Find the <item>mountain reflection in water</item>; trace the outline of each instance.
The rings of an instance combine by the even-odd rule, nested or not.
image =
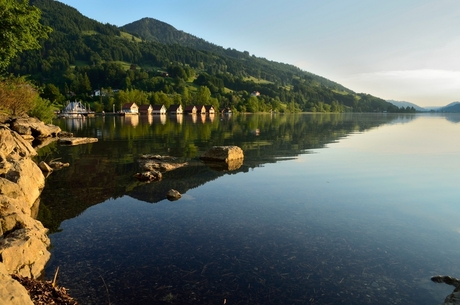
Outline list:
[[[439,226],[439,218],[456,215],[451,205],[459,195],[449,181],[458,181],[457,160],[441,146],[435,156],[423,151],[398,154],[398,148],[386,155],[383,143],[416,126],[447,126],[454,132],[460,128],[454,118],[423,115],[356,114],[303,114],[299,115],[237,115],[195,119],[191,116],[177,117],[138,117],[134,125],[132,118],[110,116],[85,119],[73,125],[67,120],[56,121],[62,128],[79,136],[99,137],[98,143],[73,147],[60,147],[55,143],[40,150],[38,160],[60,159],[72,166],[52,173],[43,192],[39,219],[51,230],[52,258],[46,270],[49,278],[60,265],[60,285],[70,288],[70,293],[83,304],[119,304],[221,304],[225,301],[229,304],[439,304],[451,289],[435,285],[428,280],[437,273],[459,275],[460,239],[447,222]],[[145,184],[137,181],[132,177],[139,169],[137,160],[141,154],[171,155],[190,165],[164,174],[162,181]],[[198,160],[201,154],[213,145],[238,145],[245,153],[244,163],[236,170],[215,167]],[[445,181],[431,169],[430,173],[437,179],[432,189],[419,185],[432,182],[424,170],[430,170],[427,160],[444,160]],[[181,192],[184,198],[174,202],[165,201],[165,194],[171,187]],[[435,132],[423,134],[428,147],[432,138],[441,138]],[[367,142],[356,142],[363,137],[370,137]],[[404,140],[411,142],[417,133]]]

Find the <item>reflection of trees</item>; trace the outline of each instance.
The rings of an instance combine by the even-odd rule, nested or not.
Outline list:
[[[57,158],[70,163],[70,167],[53,173],[47,180],[47,184],[42,195],[41,219],[48,228],[56,231],[63,220],[77,216],[87,208],[111,198],[116,198],[126,194],[148,202],[157,202],[164,199],[166,193],[171,187],[183,192],[229,173],[233,174],[246,171],[250,168],[297,156],[311,149],[324,147],[327,143],[333,142],[354,132],[358,132],[397,120],[397,116],[381,114],[364,115],[342,114],[292,115],[276,115],[265,114],[259,115],[216,116],[213,121],[208,120],[204,123],[194,123],[191,118],[184,119],[181,124],[168,117],[163,125],[155,116],[152,125],[148,120],[140,119],[138,125],[124,124],[124,117],[108,116],[101,118],[87,118],[84,129],[66,130],[65,126],[60,127],[67,131],[74,132],[75,136],[99,137],[100,141],[92,144],[72,147],[60,147],[55,143],[40,153],[38,159],[45,160]],[[137,158],[142,154],[155,154],[176,156],[181,161],[191,162],[190,166],[166,173],[162,181],[146,185],[138,182],[132,177],[138,170]],[[216,145],[236,145],[241,147],[245,154],[244,164],[235,171],[229,172],[214,170],[198,160],[199,156],[210,147]],[[66,124],[62,120],[57,124]],[[260,132],[254,133],[257,128]]]
[[[444,115],[445,119],[453,123],[459,123],[460,121],[460,114],[456,113],[458,114],[449,113],[451,114],[446,114]]]

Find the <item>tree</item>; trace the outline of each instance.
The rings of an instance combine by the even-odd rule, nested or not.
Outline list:
[[[57,87],[53,84],[47,84],[44,88],[41,97],[47,99],[53,103],[59,103],[63,102],[64,98],[64,97],[60,92],[59,88]]]
[[[198,91],[196,95],[196,103],[199,105],[208,105],[211,97],[211,93],[208,87],[206,86],[200,86]]]
[[[48,38],[48,34],[51,32],[51,28],[43,25],[39,23],[41,16],[41,11],[36,7],[29,5],[28,0],[1,0],[0,5],[0,71],[5,70],[8,66],[13,58],[20,53],[24,51],[40,48],[39,38]]]
[[[246,103],[247,109],[248,112],[252,112],[254,113],[259,111],[259,102],[257,97],[253,96],[249,97],[249,98]]]

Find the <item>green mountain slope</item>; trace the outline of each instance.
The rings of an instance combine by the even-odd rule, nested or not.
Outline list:
[[[42,9],[42,22],[54,29],[48,40],[44,41],[42,50],[27,52],[21,55],[10,67],[10,73],[28,75],[42,85],[56,96],[55,91],[89,102],[100,103],[94,106],[98,109],[112,110],[112,106],[135,100],[139,103],[187,104],[212,104],[219,108],[227,107],[237,111],[312,111],[317,112],[366,111],[398,111],[397,107],[381,99],[365,94],[357,94],[335,82],[302,70],[292,65],[272,61],[232,49],[225,49],[184,32],[155,19],[145,18],[119,28],[113,25],[101,23],[86,17],[70,6],[51,0],[31,0],[30,4]],[[120,90],[127,94],[112,94],[112,99],[91,98],[91,94],[99,88],[110,88]]]
[[[222,47],[206,41],[205,40],[179,30],[168,24],[152,18],[144,18],[123,26],[121,29],[138,36],[144,40],[159,42],[165,44],[175,44],[199,50],[208,51],[230,58],[242,60],[253,60],[257,62],[261,65],[266,65],[265,69],[271,69],[282,70],[286,69],[297,75],[299,69],[295,66],[267,60],[263,58],[251,57],[248,52],[243,52],[228,48],[226,49]],[[337,83],[314,74],[303,71],[303,74],[315,79],[319,84],[338,90],[352,93],[352,91]]]
[[[141,38],[147,40],[167,44],[180,44],[180,45],[207,51],[219,52],[220,48],[200,38],[176,29],[172,26],[164,22],[151,18],[144,18],[121,27],[122,30],[127,32],[136,34]]]

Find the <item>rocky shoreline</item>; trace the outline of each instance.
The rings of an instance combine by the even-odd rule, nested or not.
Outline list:
[[[32,145],[32,141],[49,142],[51,138],[57,140],[60,130],[59,126],[47,125],[37,119],[25,117],[12,118],[0,115],[0,304],[21,305],[34,304],[27,289],[11,276],[13,275],[23,278],[37,279],[42,276],[45,266],[50,258],[50,253],[48,249],[50,241],[47,235],[47,229],[36,218],[39,205],[40,195],[45,185],[45,177],[38,165],[31,159],[38,154]]]

